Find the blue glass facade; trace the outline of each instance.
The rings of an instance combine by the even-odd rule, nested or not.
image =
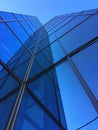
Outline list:
[[[40,21],[36,17],[12,13],[0,12],[0,117],[2,117],[0,120],[0,130],[66,130],[98,130],[98,89],[97,84],[98,70],[97,66],[98,66],[97,58],[98,50],[98,30],[97,32],[98,24],[98,13],[97,9],[94,10],[84,11],[76,13],[69,14],[58,16],[56,16],[44,25],[42,25]]]

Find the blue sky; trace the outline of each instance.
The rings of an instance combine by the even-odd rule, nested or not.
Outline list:
[[[0,0],[0,11],[7,11],[20,13],[34,15],[32,16],[37,16],[41,21],[43,23],[47,22],[49,20],[53,17],[57,15],[60,15],[68,13],[75,12],[83,10],[93,9],[94,8],[98,8],[98,0]]]

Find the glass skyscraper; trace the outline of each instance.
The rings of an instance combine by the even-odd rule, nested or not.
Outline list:
[[[44,25],[43,26],[37,17],[12,13],[0,12],[0,130],[97,130],[98,128],[98,63],[97,59],[98,53],[98,10],[94,9],[75,13],[56,16]]]

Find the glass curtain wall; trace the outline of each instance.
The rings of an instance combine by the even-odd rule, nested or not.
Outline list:
[[[12,13],[0,12],[0,117],[2,117],[0,120],[0,129],[3,130],[40,130],[66,130],[66,126],[65,119],[62,102],[56,74],[54,66],[51,70],[51,66],[54,64],[51,48],[48,46],[50,42],[48,36],[48,34],[45,29],[37,18],[37,17],[30,16]],[[47,38],[42,42],[43,37],[42,34],[45,34]]]

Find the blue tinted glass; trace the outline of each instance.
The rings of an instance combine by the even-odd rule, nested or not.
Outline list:
[[[0,11],[0,16],[5,20],[11,20],[15,19],[11,13],[5,12]]]
[[[50,64],[47,58],[40,52],[41,53],[39,53],[36,55],[36,59],[40,64],[43,68],[45,68],[49,67]]]
[[[13,93],[13,94],[9,96],[4,99],[1,99],[0,97],[0,130],[5,130],[6,128],[7,123],[8,123],[11,112],[12,109],[16,99],[18,93],[16,92],[17,93]]]
[[[59,86],[57,77],[56,73],[56,72],[57,71],[53,70],[54,79],[56,88],[57,99],[58,101],[59,111],[61,123],[63,126],[63,127],[67,128],[66,124],[65,117],[66,116],[64,112],[62,101],[60,90],[58,84]],[[50,75],[49,74],[49,76],[50,76]]]
[[[25,29],[26,29],[29,34],[29,35],[33,34],[34,31],[32,31],[25,21],[21,21],[21,23]]]
[[[72,58],[78,68],[80,72],[83,76],[85,80],[96,97],[98,101],[98,86],[97,88],[98,84],[98,79],[97,81],[98,73],[98,62],[97,58],[98,54],[98,42],[95,43],[87,48],[88,49],[85,49],[74,56]]]
[[[63,26],[56,32],[55,33],[57,37],[59,37],[64,34],[67,33],[68,33],[68,31],[75,27],[77,25],[82,21],[88,17],[86,16],[77,16],[76,18],[71,21],[70,19],[69,21],[66,25],[65,23],[65,26]],[[51,43],[53,40],[51,37],[53,36],[51,34],[50,39]],[[66,24],[66,19],[65,22]]]
[[[8,23],[8,24],[13,31],[14,33],[15,31],[15,33],[20,39],[23,43],[28,39],[28,36],[24,30],[20,25],[18,22],[10,22],[12,23]]]
[[[80,25],[76,28],[67,34],[63,37],[62,36],[61,41],[67,51],[69,52],[75,49],[86,42],[87,42],[92,39],[98,35],[98,30],[97,32],[98,25],[97,23],[98,19],[98,15],[95,15],[93,16]]]
[[[93,9],[91,10],[87,10],[82,13],[83,14],[90,14],[97,13],[98,9]]]
[[[38,63],[34,60],[32,65],[31,70],[29,76],[29,80],[31,78],[42,71],[42,69]],[[35,68],[36,68],[36,69],[35,70]]]
[[[18,66],[15,68],[14,68],[13,72],[21,79],[23,79],[24,76],[28,66],[29,60],[27,61],[19,66]]]
[[[24,63],[28,60],[30,59],[31,55],[31,54],[26,51],[25,54],[23,53],[24,54],[19,57],[21,58],[18,58],[18,61],[15,67],[16,67]]]
[[[94,121],[88,124],[81,129],[82,130],[97,130],[98,128],[98,116],[97,119]]]
[[[46,113],[33,99],[30,95],[27,94],[29,93],[25,93],[23,98],[21,106],[19,112],[18,117],[16,121],[16,124],[14,130],[60,130],[60,129],[57,125]]]
[[[54,63],[55,62],[56,62],[65,56],[65,55],[61,47],[60,48],[60,44],[57,42],[56,42],[52,44],[51,47],[52,52],[53,56]]]
[[[0,59],[1,59],[5,62],[7,62],[14,54],[19,48],[21,45],[15,37],[10,31],[5,24],[1,23],[0,24]]]
[[[58,23],[57,21],[57,26],[47,33],[49,33],[49,34],[53,33],[53,32],[58,30],[59,28],[60,30],[60,27],[64,26],[68,23],[66,22],[70,22],[70,20],[71,20],[76,16],[72,16],[68,17],[67,18],[65,17],[61,20],[59,24]]]
[[[29,83],[29,87],[31,90],[37,97],[49,110],[54,116],[58,119],[57,109],[56,98],[54,87],[54,82],[52,82],[49,78],[49,76],[48,78],[45,74],[45,76],[43,76],[35,81],[33,81],[30,85]]]
[[[7,75],[7,71],[3,68],[1,68],[0,73],[0,79],[6,75]],[[1,65],[0,64],[0,66],[1,66]]]
[[[3,77],[0,76],[0,88],[2,89],[3,86],[5,82],[8,77],[8,73]]]
[[[62,64],[56,68],[58,80],[59,85],[61,94],[64,107],[65,115],[66,115],[66,119],[68,127],[69,130],[74,130],[78,128],[88,122],[93,118],[97,116],[97,114],[84,90],[76,76],[73,71],[69,63],[67,62],[66,62]]]
[[[21,14],[18,14],[14,13],[14,15],[15,15],[17,19],[23,19],[21,16]]]
[[[2,98],[3,97],[14,89],[18,87],[19,87],[19,83],[10,75],[8,76],[7,76],[5,80],[0,89],[0,98]],[[2,78],[0,82],[2,82],[3,79]]]
[[[11,69],[13,69],[17,63],[19,61],[15,60],[11,63],[6,65]]]

